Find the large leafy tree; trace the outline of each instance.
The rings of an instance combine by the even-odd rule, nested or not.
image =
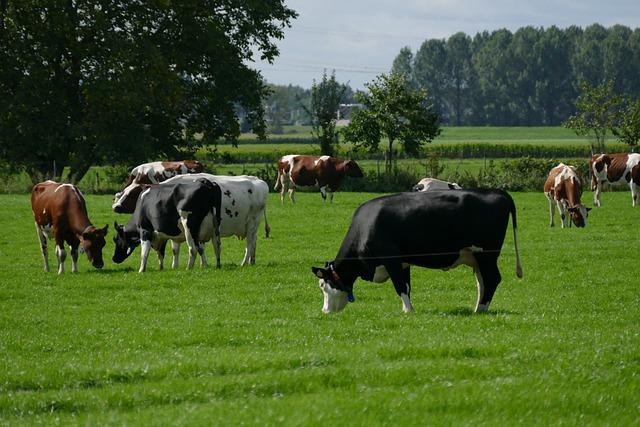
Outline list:
[[[357,97],[359,102],[363,104],[363,108],[352,113],[351,123],[344,130],[345,139],[353,143],[358,148],[362,147],[371,151],[379,151],[382,138],[386,137],[388,144],[385,153],[385,167],[387,174],[392,172],[393,152],[395,141],[401,143],[405,151],[414,155],[425,142],[430,142],[441,133],[438,115],[433,112],[432,106],[427,103],[427,93],[423,90],[414,90],[409,87],[403,74],[382,74],[372,82],[365,85],[369,93],[359,93]]]
[[[283,37],[283,30],[297,15],[280,0],[245,1],[227,0],[135,1],[125,0],[0,0],[0,158],[10,161],[15,168],[26,170],[34,181],[43,177],[60,178],[62,168],[69,167],[68,179],[76,183],[94,163],[102,161],[120,161],[135,162],[161,156],[173,156],[202,142],[211,143],[221,136],[233,140],[239,135],[237,111],[243,111],[251,122],[256,133],[263,136],[265,130],[262,101],[267,91],[259,73],[247,65],[256,55],[271,62],[278,53],[275,41]]]
[[[345,99],[345,95],[348,89],[347,85],[340,84],[335,77],[335,71],[329,77],[325,71],[323,74],[322,80],[318,83],[314,81],[312,85],[311,92],[310,107],[303,106],[307,112],[311,120],[313,137],[316,137],[319,143],[321,154],[332,156],[338,143],[338,134],[336,130],[337,113],[340,105]]]
[[[616,125],[619,115],[619,111],[622,100],[621,96],[614,93],[614,85],[612,81],[596,86],[592,86],[586,81],[581,84],[581,93],[576,101],[577,113],[569,118],[564,124],[564,126],[574,130],[577,135],[590,137],[593,141],[591,148],[592,153],[601,153],[605,152],[605,144],[608,132]]]
[[[640,141],[640,98],[632,99],[633,98],[628,98],[625,103],[626,104],[622,112],[618,125],[612,129],[614,135],[615,135],[623,142],[632,147],[636,147]]]

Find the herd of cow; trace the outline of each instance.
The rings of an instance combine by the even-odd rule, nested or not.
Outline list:
[[[383,282],[390,278],[402,302],[404,311],[413,311],[410,299],[410,265],[447,270],[464,264],[472,267],[475,272],[478,294],[475,312],[487,310],[501,278],[497,263],[511,215],[516,257],[516,276],[522,277],[517,238],[516,207],[510,195],[503,190],[463,189],[457,184],[426,177],[413,187],[413,191],[380,197],[364,203],[357,209],[336,257],[322,268],[312,267],[324,296],[323,313],[338,312],[354,299],[352,286],[358,277],[368,281]],[[192,268],[199,253],[202,266],[207,266],[204,244],[211,239],[216,257],[216,266],[220,267],[221,237],[236,236],[247,241],[242,265],[255,263],[258,227],[264,216],[266,237],[270,232],[266,211],[269,188],[266,182],[253,176],[220,176],[203,173],[202,163],[189,160],[177,162],[156,162],[140,165],[132,170],[123,190],[115,195],[113,212],[133,214],[125,226],[114,222],[115,233],[113,262],[121,263],[140,245],[141,249],[140,272],[145,272],[150,249],[156,250],[162,270],[166,245],[171,240],[173,254],[172,267],[177,268],[181,242],[186,242],[189,250],[188,268]],[[33,186],[31,200],[45,271],[49,271],[47,240],[54,239],[59,274],[63,273],[66,256],[65,243],[70,246],[73,272],[77,272],[78,250],[84,251],[95,268],[104,267],[102,255],[108,228],[97,228],[89,221],[84,197],[75,185],[46,181]],[[323,198],[331,201],[345,176],[363,177],[362,171],[355,161],[328,157],[287,155],[280,159],[275,187],[283,204],[286,191],[295,204],[294,189],[309,187],[319,188]],[[552,169],[544,185],[544,192],[549,201],[550,225],[554,225],[555,207],[560,213],[563,228],[573,223],[578,227],[586,227],[589,208],[581,203],[582,184],[576,169],[561,163]],[[640,181],[640,154],[596,154],[590,161],[594,204],[599,207],[602,184],[624,182],[630,186],[633,206],[637,204]]]

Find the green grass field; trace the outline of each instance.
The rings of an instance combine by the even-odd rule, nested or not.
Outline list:
[[[282,205],[273,193],[267,209],[273,237],[266,239],[260,229],[256,266],[239,268],[244,241],[223,238],[222,268],[157,271],[156,257],[152,254],[147,274],[138,274],[139,250],[122,265],[111,264],[113,221],[125,222],[127,218],[111,213],[109,196],[87,196],[90,218],[97,225],[111,224],[104,271],[93,270],[84,256],[80,261],[79,274],[44,274],[27,195],[0,195],[0,367],[0,424],[193,425],[638,425],[640,418],[640,296],[638,280],[639,208],[631,208],[629,192],[603,193],[603,207],[592,211],[587,229],[549,227],[547,201],[541,193],[515,193],[524,279],[515,279],[512,233],[509,227],[500,263],[503,280],[486,315],[471,314],[477,296],[472,271],[466,266],[447,272],[414,268],[412,300],[417,313],[405,316],[391,284],[355,283],[356,302],[337,315],[321,315],[322,296],[309,267],[334,258],[355,207],[377,194],[337,193],[334,205],[325,205],[318,194],[299,194],[297,206]],[[591,206],[590,191],[583,198]]]

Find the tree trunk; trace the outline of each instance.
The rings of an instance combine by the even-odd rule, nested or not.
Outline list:
[[[393,152],[392,146],[394,141],[390,138],[389,143],[388,150],[385,157],[385,171],[387,175],[391,174],[392,170]]]

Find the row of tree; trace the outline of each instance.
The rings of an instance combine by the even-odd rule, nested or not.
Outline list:
[[[442,117],[444,123],[455,125],[520,125],[524,126],[547,125],[560,125],[575,112],[575,101],[580,92],[580,86],[584,81],[595,87],[611,80],[615,92],[636,97],[640,94],[640,30],[618,25],[608,28],[595,24],[584,29],[574,26],[565,29],[524,27],[513,33],[506,29],[479,33],[472,37],[460,32],[446,39],[430,39],[425,41],[414,54],[408,46],[402,49],[393,62],[392,71],[404,74],[413,87],[427,90],[436,112]]]

